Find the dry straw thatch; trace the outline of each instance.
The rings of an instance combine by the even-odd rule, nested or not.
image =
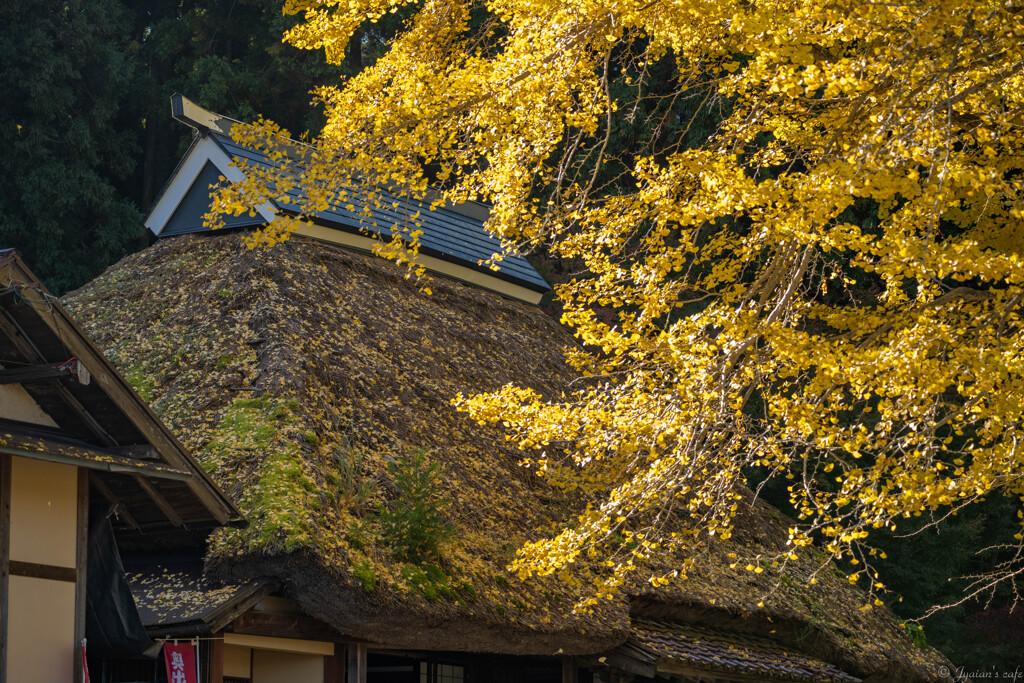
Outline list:
[[[521,654],[598,653],[625,641],[629,627],[630,597],[601,604],[594,614],[574,615],[575,592],[555,579],[518,580],[504,569],[519,545],[565,519],[577,505],[519,464],[520,455],[496,428],[479,426],[453,410],[449,400],[459,392],[475,394],[514,381],[555,397],[571,389],[572,375],[563,361],[563,349],[574,343],[567,331],[540,311],[457,283],[434,280],[430,296],[403,277],[405,271],[377,259],[297,238],[266,252],[246,250],[237,234],[169,238],[117,264],[95,281],[64,298],[69,310],[251,520],[249,529],[220,531],[210,541],[208,569],[227,577],[274,576],[301,608],[347,634],[403,647]],[[800,580],[813,563],[798,566],[792,579],[780,582],[771,570],[755,575],[741,565],[785,541],[785,532],[775,513],[759,505],[743,515],[740,528],[727,544],[709,544],[685,582],[655,591],[641,580],[631,589],[632,609],[653,616],[764,634],[838,664],[860,677],[879,673],[903,680],[931,679],[943,659],[934,650],[915,648],[884,610],[861,610],[865,596],[831,572],[813,587]],[[419,565],[395,557],[374,529],[374,510],[399,495],[386,466],[424,447],[445,472],[437,495],[450,503],[441,510],[454,530],[437,559]]]

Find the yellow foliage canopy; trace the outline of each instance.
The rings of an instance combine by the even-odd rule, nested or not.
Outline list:
[[[546,477],[594,501],[571,527],[522,549],[516,566],[522,574],[555,572],[578,558],[592,563],[598,594],[615,589],[626,572],[661,553],[680,551],[699,533],[728,538],[746,471],[755,466],[786,479],[800,518],[790,542],[800,547],[819,534],[831,555],[868,563],[867,534],[913,515],[943,515],[992,492],[1024,495],[1024,355],[1021,314],[1024,297],[1024,6],[1012,0],[921,0],[910,4],[836,0],[585,0],[569,3],[553,0],[291,0],[286,11],[306,14],[286,40],[340,61],[354,28],[410,4],[415,15],[381,60],[342,86],[319,91],[329,122],[314,146],[288,152],[297,181],[268,168],[221,195],[220,209],[244,210],[301,183],[312,210],[344,200],[344,187],[400,186],[422,196],[429,182],[451,201],[476,199],[494,203],[489,226],[511,251],[542,248],[579,266],[580,276],[556,289],[564,314],[588,349],[568,359],[590,383],[572,396],[542,397],[512,386],[491,395],[457,398],[458,407],[480,421],[501,421]],[[623,154],[611,136],[655,98],[718,101],[723,119],[706,140],[687,141],[691,121],[672,121],[673,138]],[[276,128],[264,122],[237,134],[247,144],[274,149]],[[280,220],[262,238],[271,242],[286,236],[291,224]],[[1024,569],[1008,562],[974,588]],[[669,63],[670,81],[651,84],[653,70]]]

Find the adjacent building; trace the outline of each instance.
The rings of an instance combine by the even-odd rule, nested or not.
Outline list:
[[[95,527],[109,516],[118,520],[124,542],[142,547],[158,544],[173,547],[202,545],[211,528],[242,522],[240,513],[69,316],[61,304],[38,281],[15,250],[0,251],[0,635],[0,681],[69,681],[82,662],[81,644],[86,635],[88,603],[98,608],[116,601],[115,593],[90,593],[90,516]]]

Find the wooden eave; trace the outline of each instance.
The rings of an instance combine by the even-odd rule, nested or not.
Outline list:
[[[190,472],[172,467],[160,462],[147,461],[123,455],[107,449],[83,444],[79,444],[28,434],[19,430],[0,429],[0,453],[66,464],[71,464],[93,470],[124,474],[133,474],[160,479],[187,481],[193,476]]]
[[[127,526],[139,530],[167,527],[204,528],[228,524],[245,524],[241,514],[142,399],[134,391],[56,300],[37,280],[15,250],[0,252],[0,293],[0,365],[5,369],[32,368],[36,375],[20,383],[32,399],[52,418],[59,428],[54,435],[43,434],[41,428],[3,430],[9,452],[70,463],[93,470],[93,482],[108,501],[127,512]],[[46,373],[46,367],[55,369],[74,357],[91,375],[89,384],[75,383],[59,372]]]
[[[250,633],[245,615],[260,614],[251,610],[258,602],[279,588],[277,582],[254,581],[237,595],[227,602],[192,622],[173,624],[160,624],[147,626],[146,630],[153,638],[168,637],[186,637],[216,633],[227,628],[233,632]],[[289,620],[282,630],[275,630],[274,634],[286,633],[288,637],[309,637],[302,620]],[[258,635],[267,635],[257,626],[252,632]],[[237,631],[233,625],[237,620],[242,629]]]

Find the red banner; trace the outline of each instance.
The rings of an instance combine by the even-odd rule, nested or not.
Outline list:
[[[163,647],[168,683],[198,683],[195,646],[191,643],[184,643],[180,644],[165,642]]]
[[[90,683],[90,679],[87,660],[86,645],[86,639],[83,638],[81,642],[82,677],[82,683]]]

